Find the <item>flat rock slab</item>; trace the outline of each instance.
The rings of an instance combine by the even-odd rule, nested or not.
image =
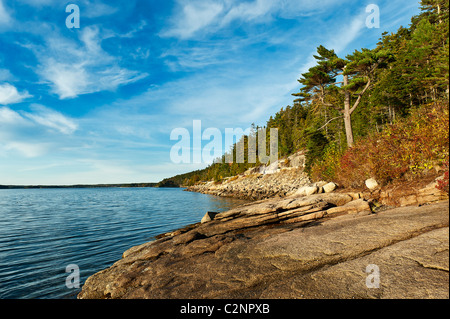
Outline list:
[[[266,209],[265,213],[257,214],[250,205],[216,216],[215,220],[197,226],[183,233],[166,237],[133,248],[124,253],[124,257],[112,266],[88,278],[78,298],[306,298],[449,298],[449,245],[448,222],[449,214],[448,201],[419,207],[403,207],[365,216],[345,215],[340,217],[289,223],[269,222],[280,206],[286,211],[300,209],[298,203],[302,200],[290,198],[279,202],[261,202]],[[368,265],[375,265],[379,271],[379,288],[367,287],[367,279],[371,274],[366,272]],[[247,225],[248,218],[261,218],[264,222]],[[241,219],[243,227],[237,227]],[[229,224],[229,229],[221,225]],[[312,205],[313,201],[304,204]]]

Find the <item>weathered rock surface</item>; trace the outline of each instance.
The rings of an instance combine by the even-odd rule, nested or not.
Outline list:
[[[401,207],[372,214],[371,205],[358,194],[332,193],[323,193],[306,197],[292,196],[280,199],[270,199],[248,204],[217,215],[209,222],[199,223],[167,235],[152,242],[131,248],[123,254],[123,258],[110,267],[88,278],[78,298],[449,298],[449,284],[448,201],[417,207]],[[366,287],[366,267],[370,264],[376,264],[380,270],[380,288],[370,288]]]
[[[380,204],[393,207],[403,206],[422,205],[448,199],[448,194],[436,188],[438,177],[434,181],[423,187],[418,187],[414,184],[406,185],[408,184],[403,184],[396,186],[392,186],[385,188],[376,190],[375,192],[361,194],[361,197],[368,199],[371,198],[377,200]]]

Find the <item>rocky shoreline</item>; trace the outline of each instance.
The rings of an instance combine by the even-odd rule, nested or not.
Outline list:
[[[187,187],[187,191],[197,192],[217,196],[226,197],[230,197],[248,200],[258,200],[276,197],[283,197],[294,194],[300,188],[311,183],[308,175],[304,172],[305,162],[305,156],[302,151],[268,165],[263,165],[252,168],[240,175],[225,179],[220,182],[211,181],[199,183],[193,186]]]
[[[207,214],[202,222],[159,236],[155,241],[131,248],[123,254],[123,258],[110,267],[90,277],[86,281],[78,298],[288,298],[448,298],[449,280],[448,240],[449,222],[448,195],[436,189],[434,182],[420,188],[414,187],[400,191],[376,189],[366,192],[326,192],[318,186],[314,195],[305,194],[305,188],[296,190],[283,198],[272,198],[249,203],[220,214]],[[376,265],[381,271],[380,286],[374,290],[366,285],[367,265]]]
[[[221,183],[207,182],[188,187],[186,190],[188,191],[224,197],[230,197],[248,200],[258,200],[276,197],[284,197],[291,194],[296,191],[301,187],[310,184],[309,179],[302,169],[296,168],[284,169],[278,172],[271,174],[256,174],[237,176],[233,178],[227,179]]]

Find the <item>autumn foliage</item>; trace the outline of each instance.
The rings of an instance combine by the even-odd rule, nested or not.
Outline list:
[[[410,116],[392,125],[387,126],[381,133],[372,134],[358,141],[354,147],[349,149],[342,154],[337,153],[333,156],[325,156],[323,161],[312,168],[312,175],[316,178],[333,179],[345,187],[358,187],[363,185],[366,179],[373,177],[380,183],[385,184],[395,179],[410,179],[427,173],[434,172],[446,162],[448,163],[449,151],[449,113],[448,104],[443,103],[424,106],[414,110]],[[329,167],[333,167],[331,173]]]

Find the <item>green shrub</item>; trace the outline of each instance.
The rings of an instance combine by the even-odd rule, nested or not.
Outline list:
[[[312,168],[315,163],[320,163],[323,158],[324,151],[329,142],[325,136],[320,132],[317,131],[310,135],[307,145],[307,150],[305,162],[305,171],[310,173]]]
[[[340,162],[342,155],[342,149],[339,145],[334,142],[332,142],[326,146],[323,152],[322,159],[321,161],[316,161],[312,166],[310,170],[310,178],[314,181],[325,180],[330,181],[335,179],[337,171],[340,166]]]

